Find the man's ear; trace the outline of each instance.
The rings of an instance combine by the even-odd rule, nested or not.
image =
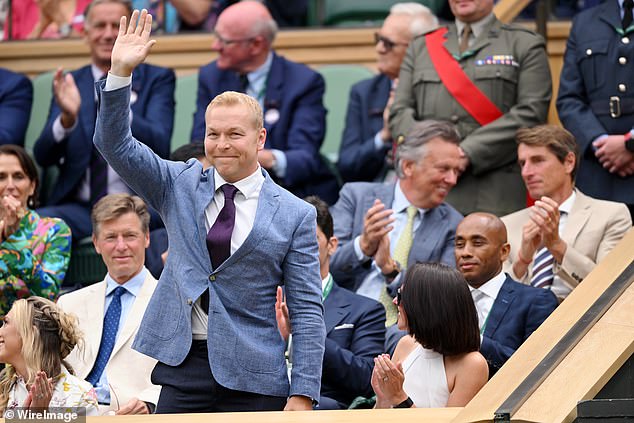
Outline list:
[[[257,146],[258,144],[258,151],[262,150],[264,147],[266,140],[266,138],[267,132],[265,128],[261,128],[258,135]]]
[[[328,255],[329,257],[333,255],[336,251],[338,247],[338,239],[336,236],[332,236],[328,241],[327,247],[328,249]]]
[[[97,253],[101,255],[101,252],[99,246],[98,247],[97,237],[94,232],[92,236],[92,241],[94,246]]]
[[[507,243],[504,243],[500,248],[500,260],[501,262],[505,262],[507,260],[510,253],[510,245],[507,241]]]
[[[564,159],[564,166],[568,175],[572,174],[573,171],[576,165],[576,158],[574,153],[573,152],[569,152]]]

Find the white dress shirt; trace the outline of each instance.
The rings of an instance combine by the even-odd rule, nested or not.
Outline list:
[[[475,305],[478,313],[479,321],[479,326],[482,334],[483,334],[489,314],[500,290],[506,278],[505,272],[501,272],[486,282],[477,289],[469,286],[472,296],[476,297],[474,291],[478,291],[482,294],[476,296],[480,298],[477,302],[474,300]]]

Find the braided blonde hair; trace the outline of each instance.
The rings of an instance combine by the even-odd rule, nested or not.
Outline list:
[[[81,343],[82,335],[77,325],[77,320],[74,315],[66,313],[53,302],[47,299],[35,296],[15,301],[11,309],[14,322],[18,333],[22,340],[22,349],[21,353],[25,363],[27,374],[22,375],[29,386],[34,380],[37,372],[43,371],[55,381],[60,376],[62,363],[72,375],[73,369],[64,360],[77,344]],[[4,412],[8,401],[10,391],[18,376],[13,365],[7,364],[5,368],[0,374],[0,414]]]

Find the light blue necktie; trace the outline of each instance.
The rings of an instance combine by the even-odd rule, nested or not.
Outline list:
[[[98,355],[93,368],[85,379],[94,386],[98,382],[105,368],[114,347],[122,309],[121,302],[121,296],[127,291],[121,285],[112,292],[112,299],[104,318],[103,330]]]

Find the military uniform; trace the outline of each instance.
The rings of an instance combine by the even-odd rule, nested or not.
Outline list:
[[[529,127],[545,122],[551,94],[551,77],[543,38],[525,28],[500,23],[494,16],[489,16],[489,21],[468,50],[460,54],[456,24],[449,25],[444,46],[457,60],[470,80],[498,107],[504,116],[482,127],[451,95],[441,81],[427,52],[425,36],[416,37],[411,43],[401,68],[395,99],[390,115],[390,129],[397,139],[406,133],[415,121],[427,119],[447,120],[455,124],[463,138],[461,146],[469,157],[470,165],[449,194],[447,201],[464,214],[476,211],[487,211],[501,216],[526,206],[526,193],[517,162],[517,147],[515,141],[515,131],[521,127]]]
[[[620,7],[616,0],[609,0],[596,7],[580,13],[574,20],[567,44],[561,76],[557,106],[560,119],[565,127],[574,135],[580,148],[581,158],[575,185],[592,197],[634,204],[634,176],[623,178],[604,169],[595,156],[592,141],[601,135],[622,135],[630,131],[634,126],[634,25],[625,33],[621,27]]]

